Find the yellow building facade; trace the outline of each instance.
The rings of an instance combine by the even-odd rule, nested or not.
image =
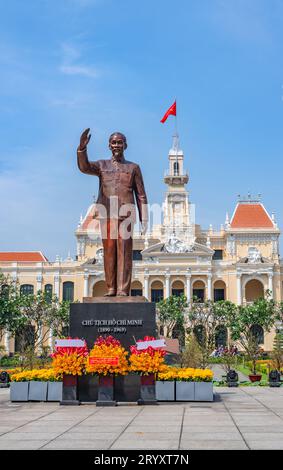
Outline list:
[[[194,296],[204,300],[229,300],[237,304],[245,304],[265,295],[267,288],[277,302],[282,299],[283,265],[279,256],[279,243],[280,231],[276,223],[274,215],[269,215],[260,199],[249,196],[238,200],[231,219],[227,214],[223,225],[216,231],[210,226],[208,230],[203,230],[195,221],[195,206],[190,201],[187,189],[189,176],[184,167],[184,155],[178,144],[177,135],[169,152],[169,166],[164,175],[166,191],[162,208],[152,205],[150,213],[153,221],[146,235],[142,236],[136,231],[134,236],[133,255],[132,295],[142,295],[155,302],[171,295],[185,294],[189,301]],[[24,292],[35,292],[39,290],[47,290],[62,299],[83,301],[83,297],[103,295],[106,291],[103,264],[103,252],[98,221],[93,218],[95,202],[81,219],[75,232],[77,247],[76,260],[69,257],[65,260],[60,259],[50,262],[39,252],[22,252],[0,253],[0,271],[18,281]],[[7,352],[15,352],[15,341],[6,334],[2,340]],[[274,333],[265,334],[262,346],[266,350],[272,350]],[[51,347],[53,338],[49,342]]]

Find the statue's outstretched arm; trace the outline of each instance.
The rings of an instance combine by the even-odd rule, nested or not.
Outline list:
[[[77,161],[79,169],[84,173],[89,174],[95,175],[99,176],[100,170],[98,162],[90,162],[88,159],[87,150],[87,146],[90,140],[91,136],[91,134],[89,134],[90,129],[88,128],[82,133],[79,146],[77,150]]]

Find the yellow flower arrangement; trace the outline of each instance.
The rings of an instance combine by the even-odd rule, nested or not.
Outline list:
[[[175,380],[178,376],[178,374],[179,368],[171,366],[164,365],[160,370],[158,374],[158,380],[165,381],[171,381]]]
[[[154,354],[145,352],[141,354],[131,354],[130,359],[130,371],[134,372],[138,372],[142,375],[148,375],[153,373],[157,373],[161,370],[164,363],[164,356],[161,351],[155,350]]]
[[[164,366],[158,374],[158,380],[166,381],[171,380],[185,381],[204,382],[211,382],[213,378],[213,373],[211,370],[207,369],[180,368],[176,367]]]
[[[11,376],[11,381],[19,382],[28,381],[58,381],[61,379],[61,375],[56,373],[55,370],[51,369],[35,369],[31,370],[26,370],[22,372],[13,373]]]
[[[211,382],[213,378],[213,373],[211,370],[207,369],[201,369],[185,368],[183,369],[179,369],[178,375],[176,379],[177,380],[184,381],[205,382]]]
[[[55,374],[61,375],[63,374],[76,376],[77,375],[81,376],[85,370],[86,362],[86,356],[74,352],[70,354],[58,355],[54,355],[52,364],[53,368]]]
[[[127,359],[128,352],[122,347],[120,342],[110,336],[105,338],[99,337],[95,343],[93,348],[90,352],[88,360],[86,366],[86,373],[93,373],[98,375],[105,376],[113,374],[118,375],[125,375],[129,372],[129,367]]]

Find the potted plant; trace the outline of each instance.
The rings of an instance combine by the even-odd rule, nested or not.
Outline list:
[[[100,336],[95,342],[93,347],[89,355],[86,367],[86,372],[89,373],[98,375],[99,379],[98,392],[98,399],[96,402],[96,406],[113,406],[117,405],[114,394],[114,379],[116,375],[126,375],[128,371],[128,364],[127,357],[128,353],[118,340],[111,336],[104,337]]]
[[[20,374],[15,374],[11,376],[10,397],[11,402],[24,402],[28,401],[29,385],[29,380],[25,377],[21,377]]]
[[[183,368],[179,370],[178,375],[176,381],[176,401],[213,401],[213,382],[212,384],[213,375],[212,371],[208,369],[201,369]]]
[[[59,382],[60,376],[56,375],[56,374],[52,368],[47,369],[39,369],[27,370],[19,372],[12,373],[11,378],[13,385],[11,388],[11,401],[60,401],[60,395],[58,398],[58,394],[54,396],[54,392],[51,385],[56,384],[57,391],[61,389],[61,396],[62,394],[62,382]],[[25,400],[20,400],[16,399],[20,389],[25,390]],[[26,397],[26,389],[29,391]],[[25,385],[21,387],[20,383]],[[52,398],[48,398],[49,395]]]
[[[145,336],[144,339],[138,340],[135,346],[130,347],[131,354],[129,359],[130,363],[130,371],[138,373],[140,376],[140,397],[138,400],[138,405],[147,405],[156,404],[155,378],[157,373],[161,371],[164,364],[164,358],[166,351],[162,349],[149,346],[142,349],[138,349],[137,343],[141,342],[145,343],[155,341],[154,337]]]
[[[164,366],[158,374],[156,384],[156,397],[157,401],[175,401],[175,379],[178,373],[178,368],[169,366]]]
[[[63,376],[63,385],[61,405],[79,405],[80,403],[78,399],[78,389],[77,384],[78,376],[80,376],[84,373],[86,364],[86,359],[88,355],[88,351],[86,342],[83,347],[56,347],[55,352],[51,355],[53,359],[52,365],[55,373],[57,375]]]

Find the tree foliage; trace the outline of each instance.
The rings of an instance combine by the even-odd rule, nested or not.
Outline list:
[[[174,328],[179,328],[177,329],[182,330],[184,325],[184,312],[187,305],[187,300],[186,296],[182,295],[183,296],[171,296],[159,302],[157,306],[159,325],[163,330],[164,336],[169,337],[173,337]]]

